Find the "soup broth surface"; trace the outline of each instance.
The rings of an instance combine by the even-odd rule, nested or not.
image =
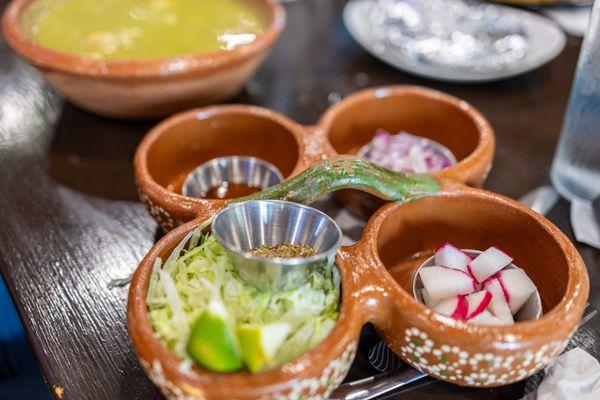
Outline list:
[[[161,58],[233,49],[237,46],[253,42],[260,35],[267,24],[266,13],[257,2],[242,0],[38,0],[23,13],[22,21],[35,43],[54,50],[93,58],[119,60],[135,60]]]

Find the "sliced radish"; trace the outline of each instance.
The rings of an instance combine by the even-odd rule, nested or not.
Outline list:
[[[433,302],[437,302],[443,299],[463,294],[468,294],[476,290],[476,283],[470,275],[460,270],[445,267],[435,266],[423,268],[419,271],[419,275],[430,298]]]
[[[516,268],[504,270],[498,273],[497,277],[500,284],[508,295],[507,300],[511,312],[514,316],[536,291],[536,287],[535,285],[523,270]]]
[[[501,321],[493,315],[489,311],[485,310],[484,311],[475,316],[467,321],[467,322],[480,325],[503,325],[502,321]]]
[[[467,316],[468,308],[468,303],[465,295],[460,295],[455,297],[447,299],[442,300],[435,305],[432,309],[437,312],[444,315],[461,320],[465,320]]]
[[[490,277],[511,263],[513,259],[501,250],[495,247],[490,247],[469,263],[467,267],[469,272],[477,281],[479,283]]]
[[[436,304],[431,298],[431,297],[425,288],[422,288],[420,294],[421,292],[421,298],[422,298],[425,305],[429,308],[434,308],[432,307]]]
[[[484,290],[482,291],[476,292],[466,296],[466,300],[468,305],[467,319],[471,319],[480,314],[486,310],[492,298],[492,296],[490,292]]]
[[[435,264],[454,268],[462,270],[467,273],[467,265],[472,261],[471,257],[456,247],[451,244],[447,242],[435,250]]]
[[[489,305],[489,309],[495,317],[496,317],[505,324],[513,324],[514,320],[502,286],[497,276],[497,275],[487,279],[483,284],[483,288],[492,294],[492,298]]]

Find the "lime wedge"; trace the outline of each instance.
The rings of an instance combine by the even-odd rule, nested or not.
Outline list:
[[[248,368],[252,372],[258,372],[267,368],[274,362],[274,358],[277,351],[290,332],[292,327],[286,323],[273,323],[266,325],[245,324],[238,326],[237,331],[243,358]]]
[[[197,363],[210,370],[217,372],[233,372],[243,368],[243,363],[240,354],[239,347],[235,333],[230,324],[227,311],[223,304],[219,301],[211,301],[207,311],[200,315],[192,327],[191,334],[187,346],[187,352]]]

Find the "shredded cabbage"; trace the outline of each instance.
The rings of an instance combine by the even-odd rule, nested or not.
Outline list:
[[[286,362],[311,349],[324,339],[333,327],[339,312],[340,288],[340,275],[332,259],[324,262],[309,277],[307,283],[298,288],[283,292],[261,291],[245,283],[237,274],[222,246],[211,235],[203,236],[198,230],[193,234],[187,235],[175,249],[161,270],[161,260],[156,261],[150,280],[147,301],[151,323],[156,335],[174,354],[189,363],[190,358],[185,350],[192,324],[207,308],[211,300],[222,301],[235,323],[267,324],[274,322],[286,322],[292,326],[291,333],[279,348],[275,357],[277,364]],[[190,240],[189,250],[183,247]]]

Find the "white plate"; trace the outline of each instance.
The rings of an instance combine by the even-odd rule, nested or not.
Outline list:
[[[445,66],[431,64],[408,58],[402,52],[389,49],[381,50],[382,46],[376,46],[376,41],[371,35],[371,29],[369,16],[376,2],[371,0],[350,0],[345,7],[343,17],[347,29],[358,43],[371,54],[390,65],[412,74],[436,80],[456,82],[480,82],[500,80],[526,73],[540,67],[558,56],[565,46],[566,42],[566,34],[552,21],[535,13],[498,5],[522,20],[529,37],[529,47],[525,56],[507,68],[485,71],[477,71],[465,69],[457,69]]]

